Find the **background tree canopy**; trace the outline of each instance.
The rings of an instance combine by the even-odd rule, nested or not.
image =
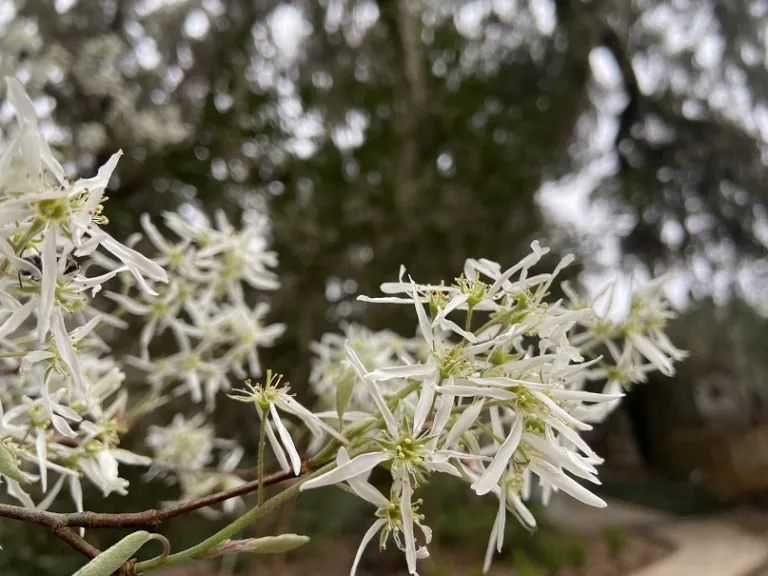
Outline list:
[[[751,335],[765,329],[753,310],[765,310],[768,232],[766,164],[768,132],[767,3],[763,0],[377,0],[326,0],[283,3],[271,0],[58,0],[0,1],[0,72],[19,76],[32,94],[49,135],[73,173],[89,174],[118,148],[125,150],[110,192],[111,231],[122,238],[139,229],[137,214],[181,206],[190,216],[218,207],[236,219],[270,215],[272,247],[279,255],[282,289],[272,297],[273,318],[289,327],[279,346],[266,352],[266,363],[285,373],[298,388],[308,375],[308,343],[345,320],[363,320],[372,326],[411,330],[410,319],[354,301],[358,293],[375,294],[381,281],[394,279],[402,263],[423,282],[458,275],[465,257],[483,257],[511,264],[537,237],[561,250],[580,251],[590,270],[639,262],[655,271],[674,269],[678,294],[714,298],[711,308],[735,296],[745,300]],[[0,124],[10,125],[10,110],[1,107]]]

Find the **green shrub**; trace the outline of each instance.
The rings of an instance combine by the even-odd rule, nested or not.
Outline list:
[[[518,576],[543,576],[543,573],[538,566],[525,551],[519,550],[514,557],[514,566]]]
[[[589,545],[587,541],[580,537],[570,537],[569,548],[570,564],[574,566],[582,566],[586,563],[589,547]]]
[[[569,543],[561,536],[553,534],[542,534],[538,543],[538,551],[537,558],[543,566],[551,570],[557,570],[571,564],[571,557]]]
[[[608,526],[604,530],[604,538],[611,554],[614,556],[618,555],[625,547],[628,541],[628,536],[624,531],[617,527]]]

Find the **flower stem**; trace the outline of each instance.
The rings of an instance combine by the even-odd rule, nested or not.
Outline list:
[[[465,326],[464,328],[466,332],[470,332],[471,330],[471,323],[472,319],[473,307],[472,306],[468,306],[466,318],[465,322]]]
[[[264,499],[264,465],[266,445],[266,428],[267,430],[266,414],[265,413],[260,422],[259,440],[257,460],[258,476],[257,502],[258,506],[262,506]]]
[[[244,515],[231,523],[210,537],[196,545],[180,552],[170,555],[163,559],[155,559],[137,563],[135,567],[135,574],[141,574],[157,568],[175,565],[197,559],[229,539],[257,519],[277,508],[290,499],[297,496],[304,481],[329,471],[335,466],[335,462],[328,464],[303,478],[282,492],[274,496],[262,505],[258,505],[252,508]]]
[[[33,222],[31,225],[26,231],[24,235],[18,242],[13,245],[15,254],[20,256],[24,249],[32,238],[40,232],[45,226],[45,221],[38,217]],[[0,264],[0,272],[5,272],[10,261],[6,259]]]

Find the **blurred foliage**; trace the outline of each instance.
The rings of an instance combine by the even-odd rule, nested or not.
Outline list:
[[[742,0],[727,9],[714,2],[534,0],[519,2],[369,0],[308,2],[247,1],[111,2],[62,4],[57,13],[38,1],[15,2],[17,12],[7,25],[32,39],[5,47],[4,68],[30,77],[31,88],[45,94],[70,160],[85,171],[97,165],[119,146],[126,150],[110,209],[117,234],[136,230],[135,212],[192,202],[207,209],[221,205],[234,214],[269,208],[284,287],[274,300],[274,315],[289,325],[289,334],[267,358],[297,384],[306,380],[307,362],[296,362],[311,341],[344,317],[411,331],[411,322],[392,310],[356,304],[355,293],[372,293],[404,263],[424,281],[457,275],[466,256],[481,256],[512,263],[531,238],[557,235],[542,218],[535,199],[540,183],[608,162],[590,184],[609,206],[626,250],[658,264],[694,264],[694,278],[707,285],[706,273],[732,269],[740,259],[764,255],[766,218],[761,132],[766,110],[759,87],[766,84],[766,68],[754,59],[766,14]],[[79,129],[84,123],[104,126],[104,138],[86,138]]]
[[[607,545],[611,554],[615,556],[621,553],[628,543],[628,536],[621,528],[613,526],[609,526],[604,529],[603,534]]]
[[[528,555],[525,551],[521,550],[516,553],[514,560],[514,565],[516,572],[519,576],[542,576],[543,572],[533,560]]]

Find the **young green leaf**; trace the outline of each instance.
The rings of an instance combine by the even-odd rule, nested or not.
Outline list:
[[[27,483],[28,481],[21,472],[18,466],[17,460],[15,457],[1,441],[0,443],[0,473],[22,484]]]
[[[131,559],[138,550],[148,541],[158,536],[144,531],[138,531],[127,536],[114,545],[104,551],[75,573],[73,576],[109,576],[117,570],[126,562]]]
[[[340,422],[343,422],[342,418],[351,400],[356,381],[356,375],[352,369],[346,369],[337,384],[336,393],[336,407]]]

